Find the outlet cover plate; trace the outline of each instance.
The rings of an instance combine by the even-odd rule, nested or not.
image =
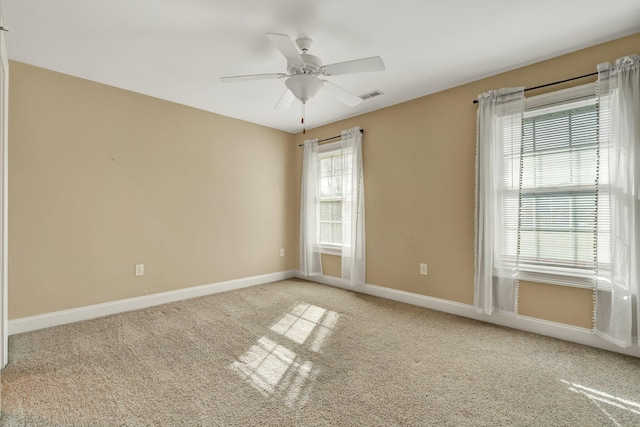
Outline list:
[[[143,276],[144,274],[144,264],[136,264],[135,267],[135,276]]]
[[[423,275],[427,275],[427,264],[425,263],[421,263],[420,266],[420,274]]]

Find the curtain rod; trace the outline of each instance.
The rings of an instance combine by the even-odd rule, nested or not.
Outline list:
[[[342,135],[339,135],[335,136],[327,138],[320,140],[318,140],[318,143],[328,141],[334,139],[341,138]],[[360,133],[362,134],[364,133],[364,129],[360,129]],[[303,147],[305,145],[303,144],[299,144],[299,147]]]
[[[537,86],[530,88],[524,89],[524,92],[531,90],[539,89],[542,88],[567,82],[592,76],[596,75],[599,73],[597,72],[587,74],[567,79],[550,83]],[[473,104],[477,104],[478,102],[477,98],[473,102]]]

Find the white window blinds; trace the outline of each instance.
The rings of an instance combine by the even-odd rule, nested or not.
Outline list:
[[[599,109],[593,85],[588,85],[530,99],[526,104],[522,127],[518,229],[518,255],[519,279],[540,280],[551,283],[590,287],[594,287],[598,250],[598,238],[604,236],[602,227],[607,225],[601,220],[601,216],[607,217],[602,199],[607,197],[600,180]]]

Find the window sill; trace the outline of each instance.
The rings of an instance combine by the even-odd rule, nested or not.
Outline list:
[[[575,276],[547,273],[543,273],[539,271],[535,271],[520,269],[517,275],[518,281],[525,281],[541,283],[587,289],[595,289],[596,285],[595,278],[584,276]]]
[[[333,245],[323,245],[319,247],[319,252],[322,254],[332,255],[337,256],[341,256],[342,252],[342,250],[341,246]]]

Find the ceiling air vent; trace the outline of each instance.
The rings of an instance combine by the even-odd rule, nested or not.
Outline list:
[[[364,100],[379,96],[384,94],[379,90],[374,90],[374,91],[361,95],[360,96],[361,99]]]

